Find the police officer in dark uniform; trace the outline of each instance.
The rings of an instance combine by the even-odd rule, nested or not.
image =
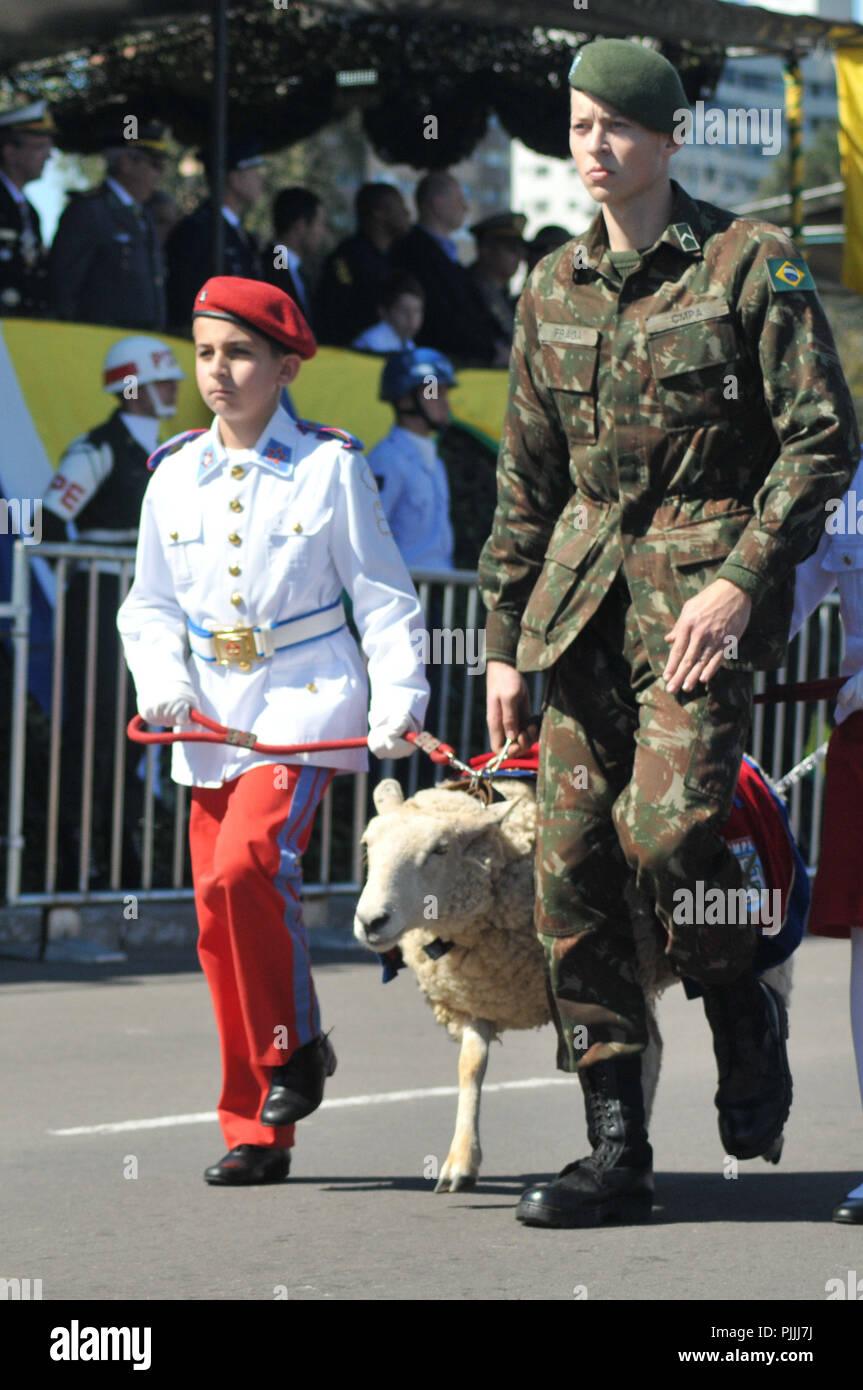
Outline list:
[[[358,190],[355,200],[357,231],[340,242],[324,261],[318,286],[315,307],[315,331],[320,342],[347,347],[361,333],[379,320],[380,291],[394,270],[392,247],[408,230],[410,218],[404,199],[398,189],[387,183],[367,183]]]
[[[203,278],[212,272],[249,279],[263,278],[261,249],[255,236],[243,226],[243,217],[260,198],[263,190],[265,163],[257,146],[248,141],[229,144],[222,207],[224,226],[223,261],[217,272],[212,263],[213,225],[213,205],[211,197],[206,199],[175,226],[166,242],[168,323],[172,330],[184,333],[189,332],[195,295]],[[209,159],[205,156],[204,163],[211,178]]]
[[[526,257],[524,234],[527,217],[511,210],[490,216],[471,226],[470,230],[477,244],[477,260],[467,268],[478,291],[501,334],[510,343],[513,335],[516,298],[509,293],[509,283]]]
[[[112,324],[148,330],[165,328],[164,264],[160,245],[147,203],[159,183],[167,146],[161,124],[140,122],[134,138],[127,138],[121,126],[112,144],[104,151],[107,165],[105,182],[95,189],[73,195],[61,217],[49,259],[49,306],[56,317],[81,322]]]
[[[39,178],[51,151],[53,136],[56,132],[45,102],[41,101],[0,116],[0,316],[42,316],[47,312],[46,261],[38,212],[22,192],[25,185]]]
[[[156,338],[140,335],[121,339],[110,347],[103,364],[103,389],[117,399],[117,407],[107,420],[73,441],[63,455],[42,505],[42,539],[49,542],[76,540],[101,545],[134,545],[143,497],[150,477],[145,464],[158,445],[160,420],[175,415],[177,391],[184,374],[170,346]],[[89,886],[107,885],[105,874],[110,849],[119,645],[115,616],[120,600],[120,561],[98,561],[94,754],[93,758],[92,845]],[[78,872],[83,736],[88,659],[89,580],[86,568],[71,572],[67,589],[64,659],[65,696],[61,793],[60,888],[74,887]],[[143,796],[134,758],[126,756],[122,872],[127,883],[137,876],[138,856],[134,831]]]

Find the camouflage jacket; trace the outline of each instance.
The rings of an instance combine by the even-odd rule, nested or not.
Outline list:
[[[793,244],[773,225],[737,216],[689,197],[674,181],[671,223],[633,269],[620,275],[610,260],[601,212],[584,235],[546,256],[534,270],[519,300],[510,370],[508,408],[498,461],[498,499],[493,528],[479,561],[480,588],[487,607],[487,656],[532,671],[550,666],[589,621],[622,565],[653,671],[660,676],[670,650],[664,640],[685,602],[718,576],[733,581],[752,598],[752,615],[737,652],[741,667],[771,668],[781,664],[788,639],[795,566],[814,549],[823,531],[826,500],[845,494],[860,448],[853,405],[824,313],[808,271]]]

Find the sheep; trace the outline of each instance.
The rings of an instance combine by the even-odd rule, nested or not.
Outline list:
[[[474,1188],[482,1159],[479,1134],[480,1101],[490,1042],[506,1029],[539,1028],[550,1021],[543,954],[533,927],[533,875],[537,805],[530,781],[501,777],[491,783],[503,799],[490,804],[467,794],[464,781],[420,791],[405,802],[399,783],[390,778],[379,783],[372,794],[376,810],[362,836],[369,871],[354,916],[354,937],[372,951],[386,952],[399,943],[405,963],[411,967],[437,1019],[460,1045],[458,1104],[454,1136],[434,1190],[439,1193]],[[660,1070],[662,1043],[655,1008],[659,994],[675,979],[664,956],[662,934],[646,903],[627,888],[626,898],[633,922],[640,977],[647,1004],[649,1043],[643,1057],[642,1080],[648,1123]],[[787,999],[790,989],[790,961],[764,975]]]

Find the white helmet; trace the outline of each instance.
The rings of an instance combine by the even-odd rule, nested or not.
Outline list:
[[[145,388],[155,414],[160,417],[172,416],[177,412],[175,407],[165,405],[154,392],[149,389],[152,383],[170,380],[179,381],[186,379],[173,351],[164,341],[148,336],[136,335],[119,340],[108,351],[103,362],[103,389],[111,394],[123,394],[132,378],[135,387]]]

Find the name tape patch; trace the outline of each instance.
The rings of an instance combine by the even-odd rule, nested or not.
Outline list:
[[[728,304],[721,300],[706,300],[648,318],[646,322],[647,334],[655,334],[674,328],[725,316],[730,313]]]
[[[594,346],[599,341],[599,334],[597,329],[575,325],[543,322],[539,325],[538,336],[540,342]]]

